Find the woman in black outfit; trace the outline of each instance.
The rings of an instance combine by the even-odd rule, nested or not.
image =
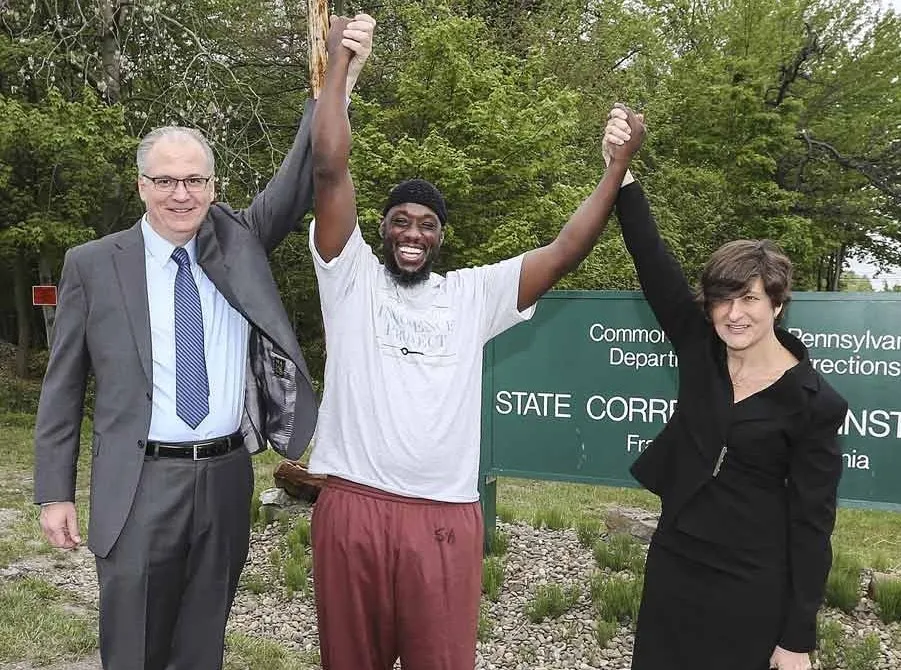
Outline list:
[[[742,240],[728,243],[714,252],[704,269],[697,295],[690,287],[678,263],[664,245],[640,185],[627,176],[617,204],[624,241],[634,261],[644,294],[679,357],[679,389],[677,410],[651,445],[637,458],[631,470],[637,481],[661,498],[662,514],[648,553],[632,666],[633,670],[807,670],[816,644],[816,620],[831,562],[830,536],[834,526],[837,490],[842,464],[836,433],[845,416],[848,405],[812,367],[805,345],[778,325],[790,297],[791,263],[773,242]],[[641,118],[618,106],[608,120],[605,142],[611,160],[630,160],[645,134]]]

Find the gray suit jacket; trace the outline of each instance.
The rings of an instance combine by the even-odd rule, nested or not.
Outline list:
[[[89,549],[105,558],[117,540],[133,502],[143,464],[151,413],[152,383],[151,339],[143,238],[139,222],[131,228],[68,250],[59,282],[58,307],[50,356],[41,394],[35,430],[35,503],[74,500],[80,431],[88,373],[92,370],[96,379],[89,535]],[[242,427],[248,449],[253,453],[265,449],[267,442],[288,458],[298,458],[309,442],[316,423],[317,403],[307,368],[269,267],[268,254],[297,226],[312,204],[312,167],[310,137],[313,103],[308,102],[295,142],[273,179],[245,210],[237,211],[221,203],[213,203],[197,234],[198,263],[220,292],[251,324],[246,391]]]

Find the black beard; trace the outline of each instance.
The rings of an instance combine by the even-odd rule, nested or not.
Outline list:
[[[406,287],[411,287],[426,281],[430,276],[432,267],[437,257],[438,253],[438,249],[431,249],[423,265],[414,271],[410,271],[404,270],[398,266],[394,253],[393,244],[387,239],[383,239],[383,245],[382,249],[385,267],[399,285]]]

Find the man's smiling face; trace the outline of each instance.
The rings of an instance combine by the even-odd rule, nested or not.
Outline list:
[[[166,177],[179,180],[195,177],[206,178],[211,176],[212,169],[202,146],[190,136],[176,134],[160,138],[151,148],[146,157],[146,173],[137,179],[140,196],[146,207],[149,221],[152,228],[165,239],[176,245],[182,245],[193,237],[203,221],[214,198],[213,180],[209,181],[200,191],[189,191],[184,182],[180,180],[172,190],[159,189],[148,177]]]
[[[428,207],[417,203],[403,203],[390,209],[387,213],[382,223],[383,249],[385,265],[398,282],[404,285],[414,285],[428,278],[432,267],[438,255],[443,238],[442,226],[436,213]]]

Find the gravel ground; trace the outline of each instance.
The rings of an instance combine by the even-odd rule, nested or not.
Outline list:
[[[484,614],[489,631],[478,645],[476,667],[480,670],[590,669],[628,670],[632,644],[631,630],[623,626],[603,650],[594,639],[594,617],[589,590],[589,579],[596,568],[591,552],[580,546],[574,531],[536,530],[527,524],[497,524],[508,538],[503,586],[497,603],[485,602]],[[253,532],[249,560],[229,624],[229,629],[268,638],[298,650],[315,651],[318,646],[312,595],[298,592],[289,598],[280,582],[274,578],[270,555],[278,547],[284,555],[284,540],[275,524]],[[0,571],[0,578],[11,578],[32,573],[76,594],[87,610],[96,610],[97,587],[92,556],[85,549],[48,558],[30,559]],[[881,651],[875,670],[898,670],[901,666],[898,644],[901,639],[901,625],[884,626],[877,618],[872,602],[864,598],[852,616],[830,609],[825,616],[839,621],[847,638],[862,638],[873,631],[879,636]],[[533,624],[524,613],[537,585],[550,583],[578,587],[580,594],[574,606],[560,617]],[[86,665],[84,670],[93,670],[96,665]],[[25,664],[5,668],[28,668]]]

